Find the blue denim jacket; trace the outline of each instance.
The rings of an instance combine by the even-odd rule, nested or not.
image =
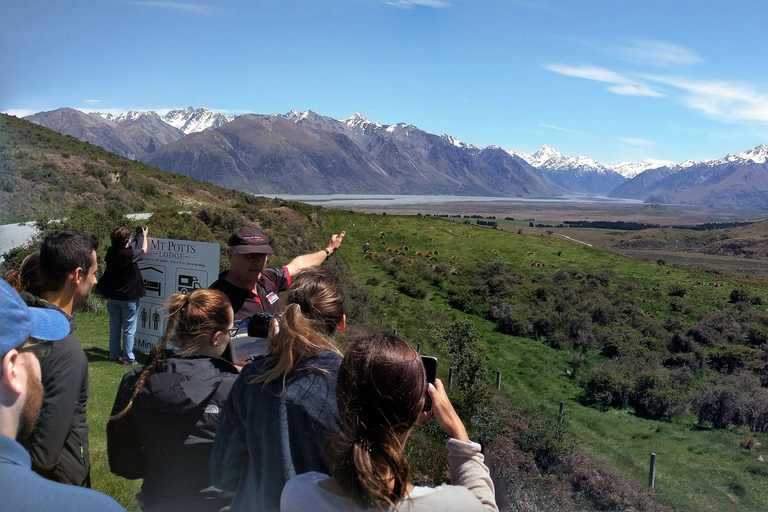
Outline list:
[[[268,383],[247,384],[251,380],[274,366],[274,356],[263,356],[246,366],[233,386],[218,424],[210,463],[211,479],[215,487],[236,492],[230,508],[232,512],[256,510],[260,512],[279,511],[281,492],[286,482],[295,475],[311,471],[330,472],[322,453],[327,434],[338,431],[338,416],[336,398],[336,383],[340,360],[336,354],[326,352],[303,361],[287,377],[284,388],[281,378]]]

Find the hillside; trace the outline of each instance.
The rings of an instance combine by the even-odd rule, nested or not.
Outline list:
[[[634,260],[551,237],[519,234],[434,218],[323,213],[332,230],[348,229],[346,260],[364,288],[382,308],[383,322],[422,344],[430,338],[431,324],[445,325],[458,318],[470,318],[490,352],[491,379],[497,370],[502,372],[502,392],[514,404],[543,412],[548,418],[556,419],[559,400],[566,403],[565,431],[590,458],[632,477],[635,482],[647,481],[648,452],[657,452],[664,461],[663,477],[657,474],[656,495],[680,510],[762,511],[762,480],[768,471],[757,458],[765,453],[760,447],[742,448],[740,442],[766,442],[767,421],[753,422],[739,404],[767,413],[768,323],[762,287],[720,278],[716,284],[710,276]],[[552,468],[538,460],[541,476],[573,474],[565,462]],[[626,511],[628,505],[608,499],[596,508]],[[521,503],[519,510],[567,510],[557,506],[525,508]],[[539,432],[543,445],[558,442]],[[732,404],[721,409],[721,398]]]
[[[0,215],[0,219],[36,217],[42,215],[56,216],[71,209],[75,204],[85,202],[101,207],[110,205],[129,212],[147,211],[170,205],[189,208],[204,205],[230,206],[244,199],[246,195],[159,169],[121,157],[70,136],[66,136],[34,123],[0,113]]]

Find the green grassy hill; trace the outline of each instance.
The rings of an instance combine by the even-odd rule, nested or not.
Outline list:
[[[0,221],[35,218],[42,215],[55,218],[68,211],[78,203],[87,203],[100,207],[112,206],[127,212],[153,211],[159,208],[170,206],[174,208],[193,209],[208,205],[233,206],[246,196],[223,188],[117,156],[105,150],[22,119],[0,113]]]
[[[765,292],[758,287],[728,280],[711,287],[712,276],[641,262],[552,237],[523,235],[426,217],[377,216],[330,212],[323,215],[331,230],[347,229],[344,256],[351,273],[381,306],[384,325],[396,328],[413,342],[426,342],[429,321],[466,315],[451,307],[450,287],[425,277],[418,282],[425,293],[422,299],[411,298],[401,284],[410,278],[408,268],[435,269],[444,264],[461,274],[461,267],[499,261],[522,276],[516,288],[536,288],[536,282],[559,271],[597,275],[610,269],[614,281],[630,283],[641,316],[653,319],[677,318],[683,325],[694,325],[700,318],[727,307],[733,289],[744,289],[749,297]],[[502,392],[512,403],[536,410],[553,419],[557,417],[559,401],[566,401],[565,429],[575,442],[578,450],[604,465],[617,470],[640,485],[647,481],[649,452],[658,453],[656,494],[665,502],[681,510],[765,510],[763,487],[768,468],[756,458],[764,452],[761,448],[746,450],[739,447],[742,438],[754,436],[759,444],[767,441],[765,434],[750,433],[748,428],[715,429],[697,425],[696,418],[683,407],[664,422],[632,415],[632,407],[620,409],[584,406],[578,379],[572,378],[574,354],[581,354],[586,358],[580,374],[606,361],[598,346],[588,350],[570,346],[555,350],[544,336],[539,341],[501,334],[492,320],[468,314],[481,333],[481,338],[491,351],[491,369],[502,372]],[[667,292],[671,284],[679,284],[687,290],[682,303]],[[365,248],[386,255],[378,260],[365,256]],[[692,378],[705,379],[710,370],[704,365]],[[765,306],[744,306],[764,318]],[[657,358],[652,350],[636,348],[647,359]],[[756,362],[766,360],[765,346],[756,353]],[[441,376],[446,377],[448,365],[441,360]],[[393,271],[393,260],[402,258],[401,267]],[[512,301],[532,300],[525,293]],[[416,254],[437,251],[429,259]],[[390,250],[408,246],[402,255]],[[546,267],[532,267],[532,261],[541,261]],[[422,350],[432,350],[426,343]]]

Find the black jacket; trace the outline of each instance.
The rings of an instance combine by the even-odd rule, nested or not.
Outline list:
[[[52,344],[50,354],[40,360],[44,397],[40,415],[32,435],[26,442],[34,471],[51,480],[74,485],[90,487],[90,466],[86,406],[89,394],[88,365],[87,357],[78,340],[73,333],[77,325],[73,318],[65,314],[70,324],[70,333],[67,337]],[[22,296],[29,306],[53,309],[64,313],[54,305],[23,292]]]
[[[229,500],[222,500],[215,491],[204,491],[211,486],[208,466],[220,411],[238,374],[236,368],[224,360],[200,355],[184,357],[172,355],[156,364],[155,371],[147,378],[127,415],[107,423],[107,440],[108,456],[111,472],[129,479],[144,478],[142,488],[148,511],[216,511],[229,504]],[[113,416],[123,410],[128,403],[143,369],[135,369],[123,376],[112,412]]]
[[[135,300],[145,296],[145,289],[138,264],[145,254],[143,250],[129,247],[121,248],[109,247],[105,257],[106,269],[97,286],[98,291],[109,299],[125,301],[126,300]]]

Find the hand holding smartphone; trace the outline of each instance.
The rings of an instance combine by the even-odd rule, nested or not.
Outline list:
[[[436,379],[437,369],[437,358],[432,356],[421,355],[421,359],[425,369],[427,381],[428,384],[434,384]],[[429,393],[425,391],[426,397],[423,412],[430,411],[432,408],[432,401]]]

